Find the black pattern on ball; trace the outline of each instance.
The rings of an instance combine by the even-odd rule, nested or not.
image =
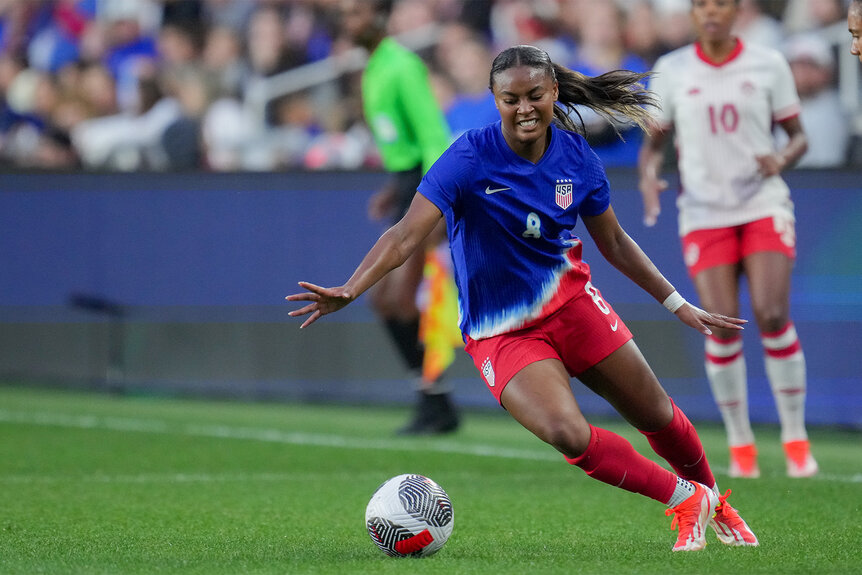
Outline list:
[[[398,490],[398,494],[405,511],[413,517],[435,527],[439,527],[447,524],[452,521],[452,505],[447,495],[443,489],[423,476],[419,475],[410,475],[402,481]]]
[[[396,543],[413,537],[414,534],[408,529],[383,518],[373,517],[367,521],[367,530],[375,544],[385,553],[390,556],[395,557],[404,555],[395,551]]]

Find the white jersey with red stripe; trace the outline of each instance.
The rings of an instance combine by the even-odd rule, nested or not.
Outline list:
[[[658,59],[649,87],[659,96],[661,106],[656,118],[664,129],[674,128],[682,188],[678,199],[680,236],[697,229],[729,227],[773,216],[793,219],[793,208],[788,187],[780,176],[762,177],[758,172],[757,156],[774,153],[775,146],[772,131],[774,123],[797,116],[800,111],[799,99],[788,63],[779,52],[767,47],[738,42],[735,51],[722,63],[711,62],[698,44],[687,45]]]

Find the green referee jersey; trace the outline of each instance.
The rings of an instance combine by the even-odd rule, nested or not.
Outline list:
[[[387,171],[403,171],[412,169],[421,163],[424,174],[449,145],[451,136],[448,126],[431,89],[427,68],[419,57],[390,38],[385,38],[372,53],[362,77],[363,110]]]

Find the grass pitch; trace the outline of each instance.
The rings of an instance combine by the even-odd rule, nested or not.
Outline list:
[[[722,489],[733,488],[732,501],[760,537],[760,548],[725,548],[709,532],[707,549],[697,553],[671,553],[674,534],[660,504],[589,479],[502,413],[467,413],[462,431],[444,438],[395,438],[392,433],[407,417],[405,409],[281,404],[255,404],[145,398],[125,398],[0,386],[0,574],[147,574],[170,573],[231,574],[451,574],[628,573],[651,574],[862,573],[862,433],[811,429],[811,438],[822,472],[816,479],[786,479],[777,429],[757,428],[763,478],[756,480],[728,480],[723,429],[714,425],[698,426]],[[456,528],[442,551],[427,559],[388,559],[373,545],[364,528],[364,505],[385,478],[406,472],[425,474],[444,486],[453,501]],[[642,453],[651,454],[644,438],[618,421],[595,422],[627,436]]]

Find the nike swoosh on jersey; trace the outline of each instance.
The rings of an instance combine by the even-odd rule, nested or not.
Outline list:
[[[618,327],[618,319],[615,319],[614,323],[611,326],[612,331],[615,332],[617,331]]]
[[[511,188],[507,187],[491,189],[488,185],[485,190],[485,194],[489,195],[494,193],[511,189]]]

